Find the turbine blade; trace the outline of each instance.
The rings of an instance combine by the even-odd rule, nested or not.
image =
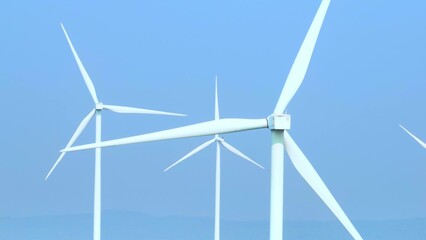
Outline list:
[[[218,97],[217,82],[217,77],[216,75],[215,84],[215,120],[218,120],[219,118],[219,112]]]
[[[69,45],[71,49],[75,59],[77,63],[84,80],[89,91],[91,95],[94,102],[97,103],[99,102],[97,97],[95,88],[94,87],[93,83],[83,65],[77,53],[74,48],[72,43],[62,23],[61,22],[61,26],[63,31],[65,35]]]
[[[414,135],[400,124],[399,126],[404,130],[413,138],[415,139],[413,140],[416,140],[422,147],[426,148],[426,144]]]
[[[274,113],[278,114],[282,114],[300,86],[304,78],[308,68],[310,61],[318,36],[330,2],[330,0],[323,0],[320,6],[304,40],[293,64],[286,81],[274,111]]]
[[[168,171],[170,169],[186,159],[200,151],[205,148],[211,144],[215,141],[215,138],[204,143],[193,150],[177,161],[165,169],[164,172]]]
[[[352,236],[354,239],[358,240],[362,239],[362,238],[353,225],[333,196],[329,190],[309,161],[291,137],[286,130],[284,133],[284,144],[290,158],[294,165],[297,170],[306,181],[336,216],[339,220]]]
[[[237,149],[232,146],[224,141],[223,141],[219,143],[221,144],[230,151],[244,159],[261,168],[263,169],[265,168],[247,156],[245,155]]]
[[[71,151],[75,151],[95,148],[137,143],[172,139],[192,137],[203,136],[226,133],[250,130],[268,127],[266,119],[219,119],[221,120],[211,121],[195,124],[177,128],[135,136],[98,143],[90,144],[68,148],[61,150],[66,152]]]
[[[145,114],[165,115],[180,116],[185,116],[187,115],[176,113],[166,112],[153,110],[145,109],[130,107],[121,106],[111,105],[103,105],[103,108],[106,109],[110,110],[114,112],[121,113],[126,113]]]
[[[95,113],[95,109],[93,109],[82,121],[79,125],[71,138],[66,146],[66,148],[69,148],[74,143],[81,133],[85,128]],[[62,152],[61,154],[53,166],[50,170],[45,179],[46,180],[54,170],[59,163],[62,159],[66,153],[67,152]]]

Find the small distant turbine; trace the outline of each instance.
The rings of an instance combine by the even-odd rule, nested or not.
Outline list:
[[[424,148],[426,148],[426,144],[414,135],[404,127],[400,124],[398,125],[405,131],[416,141]]]
[[[82,121],[71,138],[65,148],[71,147],[91,120],[95,115],[96,121],[96,142],[101,142],[101,113],[104,109],[119,113],[148,114],[182,116],[186,115],[145,109],[113,105],[107,105],[102,103],[98,100],[94,86],[78,55],[74,48],[72,43],[64,27],[61,22],[61,26],[72,52],[88,89],[95,104],[95,108],[89,112],[89,113]],[[101,236],[101,148],[96,148],[95,153],[95,175],[94,198],[94,231],[93,240],[100,240]],[[65,155],[63,151],[47,175],[45,181],[51,174]]]
[[[220,192],[221,182],[221,170],[220,149],[220,145],[221,145],[230,151],[244,159],[261,168],[264,169],[264,167],[260,165],[229,144],[225,142],[223,138],[222,139],[217,133],[214,138],[204,143],[196,148],[180,159],[164,170],[165,172],[172,168],[183,161],[215,142],[216,142],[216,162],[215,197],[215,223],[214,240],[220,240],[220,196],[221,190]],[[217,78],[216,76],[215,89],[215,121],[219,119],[218,92],[217,94]]]

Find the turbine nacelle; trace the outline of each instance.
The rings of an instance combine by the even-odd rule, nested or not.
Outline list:
[[[274,113],[267,117],[267,127],[271,130],[289,130],[291,125],[291,116],[288,114],[278,114]]]
[[[95,109],[99,111],[104,109],[104,107],[103,103],[99,102],[100,103],[96,103],[95,108]]]
[[[224,139],[221,137],[217,135],[216,135],[214,139],[215,141],[220,142],[224,142]]]

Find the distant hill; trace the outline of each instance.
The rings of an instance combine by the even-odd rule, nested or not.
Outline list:
[[[208,218],[172,216],[168,217],[155,217],[139,213],[119,211],[107,211],[103,213],[102,236],[103,240],[182,240],[196,240],[213,239],[213,218]],[[92,215],[82,215],[46,216],[23,218],[0,218],[0,240],[11,240],[92,240]],[[381,240],[426,240],[426,219],[409,219],[407,220],[365,221],[354,222],[364,239]],[[324,222],[304,221],[291,221],[285,222],[285,240],[338,240],[351,239],[349,235],[337,220]],[[269,225],[267,221],[233,221],[223,220],[221,227],[221,240],[257,240],[268,239]]]

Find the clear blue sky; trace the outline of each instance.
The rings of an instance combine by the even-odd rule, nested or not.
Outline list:
[[[45,176],[82,119],[94,106],[59,24],[63,23],[95,85],[100,100],[107,103],[186,113],[186,118],[139,115],[119,115],[103,111],[103,140],[123,137],[214,119],[214,76],[218,74],[221,117],[261,118],[272,112],[291,65],[320,2],[316,1],[126,1],[74,1],[70,2],[44,1],[4,1],[0,3],[0,100],[2,104],[0,145],[0,216],[31,216],[91,213],[93,205],[94,152],[69,153],[46,183]],[[288,108],[288,113],[292,114],[292,135],[319,173],[349,217],[354,220],[398,219],[426,217],[426,152],[397,126],[401,123],[426,141],[426,111],[424,107],[426,84],[426,3],[420,0],[399,2],[381,1],[332,1],[304,82]],[[214,147],[208,148],[166,174],[162,170],[210,137],[107,148],[103,153],[103,210],[130,210],[154,215],[213,216],[214,188]],[[223,150],[222,217],[231,220],[269,220],[270,133],[265,130],[223,135],[227,141],[267,168],[262,171]],[[298,174],[286,156],[285,181],[285,220],[335,220],[332,214]],[[94,141],[94,122],[76,143],[82,144]]]

